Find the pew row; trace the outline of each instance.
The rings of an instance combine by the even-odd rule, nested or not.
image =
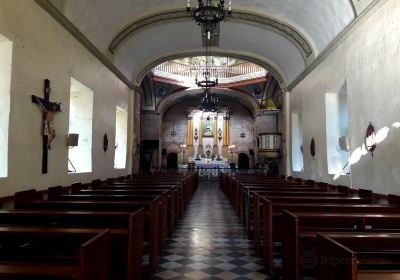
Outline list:
[[[75,229],[47,227],[10,227],[0,226],[0,279],[46,279],[63,280],[68,279],[91,280],[95,279],[102,280],[109,280],[110,230]]]

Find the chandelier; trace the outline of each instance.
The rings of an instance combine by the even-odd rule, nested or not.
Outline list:
[[[214,112],[218,111],[219,107],[219,99],[207,88],[204,91],[204,95],[201,99],[200,104],[198,107],[199,110],[205,112]]]
[[[214,34],[219,23],[231,16],[232,12],[232,5],[230,0],[229,2],[227,12],[225,9],[225,0],[214,1],[212,0],[198,0],[198,4],[197,8],[191,9],[190,0],[187,0],[187,5],[186,9],[191,15],[195,21],[199,26],[202,26],[207,34],[206,45],[206,60],[205,71],[203,72],[204,80],[199,81],[196,75],[195,83],[199,87],[204,88],[203,96],[198,107],[202,112],[215,112],[219,110],[218,97],[215,96],[215,93],[211,93],[210,88],[218,86],[218,73],[215,79],[211,79],[211,72],[209,68],[210,56],[210,46],[211,38]]]
[[[225,10],[225,0],[220,0],[215,5],[213,0],[198,0],[198,7],[193,9],[191,7],[190,0],[187,0],[187,12],[192,14],[192,16],[196,23],[201,26],[204,26],[208,36],[208,40],[210,40],[212,34],[214,34],[218,24],[222,21],[227,19],[231,15],[232,11],[232,4],[229,0],[228,11]]]

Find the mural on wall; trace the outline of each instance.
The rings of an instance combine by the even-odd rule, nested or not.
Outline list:
[[[154,89],[152,79],[150,75],[146,75],[141,83],[141,85],[140,86],[143,93],[142,98],[144,107],[145,106],[152,106],[154,105],[153,102]]]
[[[276,110],[281,108],[283,103],[282,94],[280,90],[279,85],[276,79],[272,77],[270,78],[266,85],[266,86],[262,100],[261,99],[260,109],[267,110]]]
[[[187,89],[186,87],[182,87],[182,86],[170,83],[162,82],[158,81],[154,81],[154,93],[156,101],[156,105],[158,105],[163,98],[169,95],[179,91]]]
[[[276,110],[281,108],[283,103],[283,98],[282,93],[280,89],[278,81],[272,76],[268,75],[263,81],[251,82],[236,87],[232,87],[232,89],[245,93],[254,97],[259,105],[260,109],[265,110]]]
[[[257,100],[258,104],[261,104],[261,101],[263,96],[265,84],[265,82],[260,82],[256,83],[252,83],[244,85],[237,87],[232,88],[234,89],[252,96]]]

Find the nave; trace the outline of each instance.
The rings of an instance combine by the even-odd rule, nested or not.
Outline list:
[[[217,181],[200,181],[199,186],[191,201],[183,219],[179,223],[172,238],[168,242],[159,260],[153,279],[267,279],[262,261],[255,252],[252,244],[229,202],[221,191]]]

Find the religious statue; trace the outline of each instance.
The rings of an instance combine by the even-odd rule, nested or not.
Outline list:
[[[51,143],[55,137],[56,135],[52,123],[54,119],[54,114],[61,111],[59,103],[50,102],[44,99],[32,95],[32,102],[38,104],[40,109],[43,113],[44,117],[43,122],[43,135],[48,137],[47,144],[48,149],[51,149]]]
[[[205,152],[206,156],[206,159],[210,159],[211,157],[211,147],[208,143],[206,146],[206,154]]]
[[[206,120],[204,121],[203,132],[203,137],[212,137],[214,136],[213,129],[212,121],[209,116],[208,116]]]

